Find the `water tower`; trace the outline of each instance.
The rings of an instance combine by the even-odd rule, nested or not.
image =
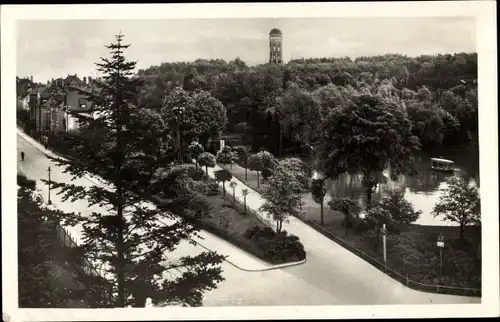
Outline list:
[[[275,63],[280,64],[283,62],[282,55],[282,33],[279,29],[273,28],[270,32],[269,36],[270,50],[270,56],[269,63]]]

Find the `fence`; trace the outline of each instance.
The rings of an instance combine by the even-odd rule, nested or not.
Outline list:
[[[481,297],[481,289],[456,287],[441,285],[433,285],[421,283],[411,280],[408,275],[405,276],[398,272],[376,259],[367,254],[356,247],[350,244],[341,238],[312,221],[298,218],[326,237],[336,242],[343,247],[360,257],[399,282],[417,290],[436,293],[457,295],[474,296]]]
[[[58,239],[63,247],[70,248],[76,248],[78,245],[76,241],[67,230],[62,227],[59,223],[55,223],[55,227]],[[83,273],[89,276],[95,276],[97,277],[102,276],[95,267],[89,260],[82,256],[81,262],[77,265],[82,269]]]
[[[62,247],[71,248],[76,248],[78,245],[75,240],[70,233],[65,230],[59,223],[56,222],[52,224],[56,233],[57,239]],[[98,277],[102,276],[92,263],[83,256],[81,260],[77,265],[84,274],[88,276],[94,276]],[[36,213],[31,213],[24,209],[18,209],[18,212],[23,212],[22,216],[27,218],[32,217]]]

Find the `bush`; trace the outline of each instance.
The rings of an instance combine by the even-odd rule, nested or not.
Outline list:
[[[247,229],[245,233],[245,237],[256,242],[257,246],[263,253],[263,257],[273,263],[281,262],[288,262],[299,261],[305,259],[306,254],[303,246],[298,237],[293,235],[288,235],[286,231],[284,231],[278,234],[268,227],[262,228],[258,226],[254,226]]]
[[[188,174],[193,180],[198,181],[204,181],[208,178],[206,174],[203,170],[203,169],[195,167],[194,165],[190,165],[190,166],[188,169]]]
[[[222,207],[226,208],[235,209],[235,205],[233,203],[226,201],[222,204]]]
[[[273,173],[272,169],[268,168],[263,168],[261,174],[262,172],[262,176],[264,180],[266,180],[273,175]]]
[[[233,160],[232,152],[229,150],[227,149],[230,148],[226,146],[225,148],[224,146],[224,150],[218,152],[216,156],[216,159],[218,163],[223,164],[231,164]]]
[[[380,227],[385,223],[388,232],[399,234],[406,229],[419,218],[421,211],[415,211],[412,204],[408,201],[404,199],[404,192],[392,192],[391,194],[383,198],[367,211],[367,223],[374,228]]]
[[[219,187],[218,183],[214,181],[210,181],[207,185],[208,191],[207,190],[207,195],[211,196],[214,195],[218,195],[219,193]]]
[[[234,153],[238,163],[244,164],[244,162],[248,155],[248,153],[245,147],[241,146],[237,146],[233,148]]]

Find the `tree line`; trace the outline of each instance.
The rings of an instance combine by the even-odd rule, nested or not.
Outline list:
[[[222,60],[197,60],[193,62],[165,63],[139,71],[139,76],[144,82],[144,87],[137,99],[137,104],[160,110],[166,94],[180,88],[187,92],[203,92],[220,102],[224,106],[226,114],[227,132],[243,134],[245,143],[255,150],[265,149],[277,156],[292,155],[308,155],[310,147],[318,143],[319,129],[331,110],[347,105],[354,97],[364,94],[380,96],[405,109],[412,124],[412,131],[419,139],[424,149],[443,145],[463,144],[476,138],[478,122],[477,76],[477,53],[459,53],[452,55],[426,55],[413,58],[401,55],[391,55],[351,58],[325,58],[292,60],[285,65],[267,64],[249,67],[239,58],[229,62]],[[223,129],[222,123],[214,119],[213,124]],[[191,143],[189,137],[184,144]]]

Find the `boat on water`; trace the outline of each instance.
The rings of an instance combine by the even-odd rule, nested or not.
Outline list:
[[[447,172],[454,172],[455,170],[455,166],[454,161],[441,158],[431,158],[431,166],[432,170]]]

